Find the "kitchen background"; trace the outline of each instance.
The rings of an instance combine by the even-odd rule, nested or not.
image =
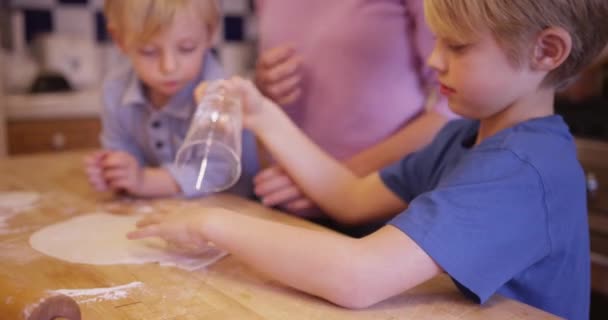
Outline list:
[[[118,54],[106,31],[103,13],[103,0],[0,0],[0,101],[0,154],[17,154],[41,151],[64,150],[85,147],[93,147],[97,145],[98,120],[97,115],[100,109],[99,88],[105,71]],[[214,49],[228,74],[250,74],[255,58],[256,25],[253,0],[219,0],[223,14],[221,31]]]
[[[99,89],[104,72],[118,54],[106,32],[102,10],[103,0],[0,0],[0,157],[39,152],[53,152],[98,146],[100,98]],[[608,312],[608,199],[608,107],[608,86],[606,66],[600,66],[581,75],[579,82],[558,98],[557,111],[565,117],[577,139],[580,157],[586,171],[589,194],[591,241],[593,256],[593,289],[592,318],[604,318]],[[214,49],[229,74],[249,75],[255,61],[256,31],[255,9],[251,0],[220,0],[224,17],[219,40]]]

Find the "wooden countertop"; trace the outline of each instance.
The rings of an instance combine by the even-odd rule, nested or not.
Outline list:
[[[162,267],[155,264],[100,266],[68,263],[40,254],[29,247],[28,240],[31,233],[45,225],[64,220],[76,215],[101,209],[110,211],[131,212],[138,206],[145,205],[159,211],[184,210],[195,210],[198,206],[211,204],[225,206],[245,213],[311,228],[321,228],[315,225],[263,207],[253,202],[226,195],[220,195],[201,200],[187,201],[173,199],[128,201],[112,199],[106,195],[97,194],[88,187],[81,165],[83,153],[64,153],[0,159],[0,191],[35,191],[42,195],[36,208],[13,217],[6,222],[12,232],[0,233],[0,316],[12,304],[16,288],[22,291],[40,291],[62,289],[81,289],[120,286],[138,281],[144,283],[141,287],[129,291],[125,298],[78,303],[84,319],[317,319],[554,319],[551,315],[521,303],[495,295],[486,305],[479,306],[465,299],[447,276],[440,276],[414,289],[364,310],[349,310],[286,287],[258,273],[230,255],[208,268],[192,272],[170,267]]]

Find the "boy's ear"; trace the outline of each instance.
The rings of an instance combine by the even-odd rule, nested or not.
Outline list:
[[[534,44],[532,62],[532,68],[536,70],[549,72],[559,67],[570,55],[572,48],[572,39],[569,33],[565,29],[558,27],[550,27],[539,33]]]
[[[119,49],[124,53],[126,53],[126,47],[124,41],[120,35],[114,28],[108,26],[107,29],[112,39]]]

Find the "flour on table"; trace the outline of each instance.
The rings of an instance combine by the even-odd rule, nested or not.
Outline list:
[[[105,288],[81,289],[65,289],[53,290],[50,292],[57,294],[62,294],[74,298],[80,303],[84,303],[97,302],[107,300],[116,300],[126,298],[130,290],[142,286],[143,282],[133,282],[125,285]]]
[[[10,210],[26,210],[30,208],[34,203],[38,201],[40,197],[38,193],[34,192],[0,192],[0,208]]]
[[[40,197],[38,193],[34,192],[0,192],[0,234],[11,233],[10,227],[8,229],[7,221],[18,214],[33,208],[35,203],[39,200]]]
[[[30,242],[31,247],[42,253],[68,262],[101,265],[158,263],[164,266],[175,266],[187,270],[195,270],[210,265],[225,256],[226,252],[213,247],[193,255],[189,255],[169,250],[166,242],[158,238],[152,238],[137,240],[130,240],[125,237],[127,233],[135,229],[136,222],[142,216],[122,216],[99,212],[75,217],[63,222],[48,226],[31,235]]]

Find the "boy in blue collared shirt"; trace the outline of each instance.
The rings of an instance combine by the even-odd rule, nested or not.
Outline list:
[[[280,108],[260,94],[251,83],[238,78],[228,82],[245,103],[245,124],[257,134],[275,158],[307,195],[336,220],[346,224],[388,221],[387,225],[361,239],[287,226],[213,208],[201,214],[147,217],[129,237],[160,236],[178,245],[203,245],[209,241],[283,283],[346,307],[362,308],[398,294],[444,272],[450,275],[463,294],[482,304],[494,294],[507,296],[568,319],[588,319],[590,290],[589,248],[584,175],[576,156],[575,143],[564,121],[552,111],[555,89],[570,79],[596,56],[608,41],[608,0],[424,0],[426,18],[438,38],[428,64],[438,71],[441,92],[447,96],[451,110],[471,120],[457,120],[446,125],[429,146],[376,173],[360,178],[325,154],[292,124]]]
[[[104,107],[102,116],[103,126],[101,141],[105,150],[94,153],[86,159],[86,169],[90,182],[97,190],[125,191],[132,195],[146,197],[182,194],[189,197],[199,195],[191,178],[180,175],[176,167],[172,162],[186,134],[196,106],[192,91],[199,82],[218,79],[224,76],[222,69],[209,50],[212,36],[217,28],[219,15],[215,0],[194,1],[144,0],[106,0],[105,11],[108,21],[108,29],[121,50],[128,58],[126,63],[117,65],[109,74],[104,83],[103,93]],[[251,134],[245,131],[243,135],[243,168],[241,178],[229,191],[245,196],[252,196],[252,176],[256,173],[257,167],[255,140]]]

